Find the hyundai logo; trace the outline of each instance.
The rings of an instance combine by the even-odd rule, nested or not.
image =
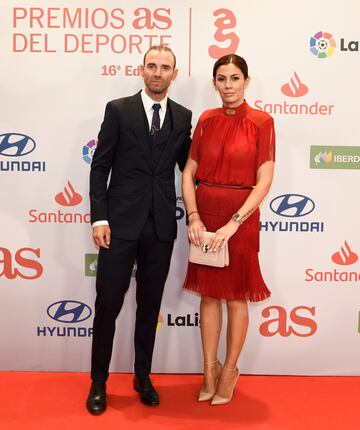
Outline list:
[[[314,201],[310,198],[306,196],[298,194],[285,194],[275,198],[271,201],[270,206],[271,210],[278,215],[286,217],[301,217],[309,214],[315,209],[315,205]]]
[[[49,317],[58,322],[67,323],[76,323],[84,321],[90,317],[92,313],[91,308],[87,305],[83,303],[77,301],[69,300],[62,300],[64,301],[59,301],[52,304],[47,308],[47,313]]]
[[[5,133],[0,135],[0,154],[6,156],[13,157],[17,157],[26,155],[34,151],[36,144],[34,140],[30,137],[26,135],[18,133]]]

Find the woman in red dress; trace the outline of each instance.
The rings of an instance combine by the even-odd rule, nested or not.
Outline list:
[[[237,362],[245,340],[248,326],[248,301],[260,301],[271,296],[261,274],[258,258],[259,244],[259,205],[269,191],[273,176],[275,153],[275,136],[273,119],[267,113],[251,108],[244,99],[244,91],[249,84],[248,69],[245,60],[232,53],[217,60],[213,69],[213,83],[222,100],[223,107],[206,111],[201,115],[195,130],[189,158],[183,174],[183,195],[189,219],[188,234],[190,242],[197,246],[203,245],[203,231],[216,232],[215,237],[208,245],[213,253],[228,243],[230,260],[229,266],[221,268],[189,263],[184,288],[201,294],[200,314],[202,343],[204,356],[204,380],[199,395],[199,401],[211,400],[212,405],[225,404],[231,400],[238,376]],[[217,357],[222,321],[222,300],[226,301],[227,311],[226,358],[222,367]]]

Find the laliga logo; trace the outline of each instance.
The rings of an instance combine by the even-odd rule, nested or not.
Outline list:
[[[310,38],[310,49],[311,53],[315,55],[319,59],[328,57],[333,55],[336,47],[336,43],[334,39],[332,34],[325,32],[320,31]]]
[[[88,164],[91,164],[93,156],[97,146],[97,140],[93,139],[83,146],[82,153],[83,156],[82,157],[84,161]]]
[[[223,42],[228,41],[230,42],[228,47],[220,47],[216,45],[211,45],[208,50],[210,57],[217,59],[224,55],[227,55],[236,52],[240,40],[238,36],[233,32],[228,33],[224,33],[224,30],[228,29],[232,29],[236,28],[236,18],[232,11],[228,9],[222,8],[214,11],[213,15],[216,17],[220,16],[215,22],[215,26],[218,28],[214,35],[215,40],[219,42]]]
[[[358,255],[351,250],[346,240],[345,239],[343,247],[342,245],[339,251],[333,254],[331,258],[333,262],[339,265],[350,265],[355,263],[358,259]]]
[[[156,328],[156,332],[159,332],[161,329],[164,322],[163,316],[160,314],[159,313],[158,320]]]
[[[183,218],[184,218],[185,214],[185,210],[181,207],[180,208],[179,204],[183,205],[184,203],[183,197],[181,196],[177,196],[176,199],[177,203],[176,210],[176,220],[178,221]]]
[[[77,205],[81,203],[82,199],[81,195],[76,192],[73,187],[69,180],[64,188],[64,191],[59,193],[55,196],[55,201],[59,204],[65,206],[73,206]]]
[[[296,72],[295,71],[292,78],[291,76],[290,82],[283,85],[281,88],[282,93],[287,96],[292,97],[300,97],[306,95],[308,92],[308,87],[300,81],[300,79]]]
[[[310,52],[314,55],[319,59],[326,58],[332,56],[336,48],[336,42],[332,34],[325,32],[320,31],[310,38]],[[350,40],[348,41],[343,38],[340,38],[339,51],[349,53],[355,52],[359,52],[359,40]]]

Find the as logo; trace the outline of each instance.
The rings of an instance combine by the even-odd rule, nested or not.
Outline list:
[[[282,306],[270,306],[262,310],[262,316],[268,320],[260,325],[259,330],[262,336],[269,337],[277,335],[284,337],[288,337],[292,335],[300,337],[308,337],[313,335],[317,330],[317,324],[313,318],[315,315],[315,307],[300,306],[296,307],[289,312]]]
[[[19,277],[23,279],[30,280],[38,279],[43,274],[43,268],[39,260],[40,256],[40,249],[24,248],[17,250],[13,256],[10,250],[0,246],[0,277],[4,277],[11,280]]]
[[[211,58],[217,59],[222,56],[236,52],[239,44],[239,37],[233,32],[227,32],[227,30],[236,28],[236,18],[233,12],[228,9],[223,8],[215,11],[213,14],[216,17],[218,17],[215,22],[215,26],[217,27],[217,31],[215,32],[214,37],[217,42],[227,42],[227,46],[223,47],[220,47],[216,45],[211,45],[208,51]]]
[[[59,193],[55,196],[55,201],[59,204],[65,206],[74,206],[80,204],[82,200],[82,196],[75,191],[69,180],[64,188],[64,191]]]

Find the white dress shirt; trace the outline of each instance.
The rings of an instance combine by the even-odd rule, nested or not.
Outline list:
[[[141,91],[141,95],[142,101],[146,115],[148,120],[149,130],[151,129],[151,126],[153,114],[154,110],[153,110],[152,106],[156,103],[160,104],[161,108],[159,109],[160,123],[160,128],[162,127],[166,113],[167,105],[167,101],[168,97],[166,96],[160,101],[155,101],[149,97],[146,93],[144,89]]]
[[[162,127],[165,118],[167,106],[167,99],[168,99],[167,95],[160,101],[153,101],[146,93],[144,88],[141,92],[141,97],[144,108],[148,122],[149,129],[150,131],[152,121],[153,113],[154,111],[152,107],[154,103],[158,103],[162,106],[159,110],[160,122],[160,127]],[[109,225],[108,220],[100,220],[93,223],[92,226],[93,228],[97,226],[104,225]]]

